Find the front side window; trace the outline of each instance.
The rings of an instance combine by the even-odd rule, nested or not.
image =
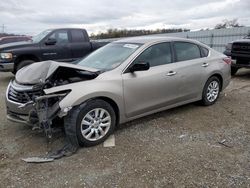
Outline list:
[[[57,42],[57,43],[61,44],[63,43],[67,43],[69,42],[68,37],[68,32],[66,31],[57,31],[53,33],[49,38],[51,39],[55,39]]]
[[[198,46],[198,45],[192,43],[186,42],[175,42],[174,45],[174,47],[176,54],[177,61],[185,61],[194,59],[201,58],[201,54],[200,49]]]
[[[143,52],[139,55],[133,63],[133,64],[143,62],[148,62],[150,65],[150,67],[158,66],[160,65],[164,65],[172,62],[172,57],[170,43],[161,43],[152,46],[148,48]]]

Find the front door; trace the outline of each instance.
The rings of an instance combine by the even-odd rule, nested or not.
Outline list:
[[[148,62],[150,65],[150,69],[146,71],[138,71],[133,73],[129,72],[126,72],[122,75],[123,77],[124,99],[127,117],[131,117],[146,113],[159,108],[166,106],[170,104],[176,100],[176,92],[178,88],[178,85],[176,85],[175,78],[176,75],[174,71],[172,71],[173,67],[172,59],[171,47],[170,43],[159,43],[161,44],[156,44],[148,48],[138,56],[134,62],[131,65],[142,62]]]
[[[54,32],[47,38],[44,44],[42,44],[41,49],[42,56],[43,60],[53,60],[57,61],[66,62],[72,61],[72,55],[70,47],[69,34],[67,30],[57,30]],[[46,41],[50,41],[48,40],[53,40],[57,41],[53,44],[50,44],[46,43]]]

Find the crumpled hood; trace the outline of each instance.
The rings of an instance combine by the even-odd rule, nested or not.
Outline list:
[[[16,74],[15,80],[19,83],[22,84],[33,85],[41,83],[45,83],[46,79],[50,77],[59,67],[63,67],[85,71],[95,72],[99,71],[96,69],[88,68],[78,65],[67,63],[58,62],[52,61],[44,61],[42,62],[34,63],[19,70]]]

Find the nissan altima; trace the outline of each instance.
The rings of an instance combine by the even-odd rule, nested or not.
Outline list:
[[[6,94],[7,116],[9,120],[28,124],[41,128],[50,138],[55,122],[59,121],[66,126],[65,130],[71,130],[74,137],[80,145],[91,146],[103,142],[114,130],[117,125],[154,113],[189,103],[199,101],[206,106],[214,104],[217,100],[221,91],[227,87],[230,81],[230,68],[231,60],[222,54],[197,41],[186,39],[162,37],[134,37],[113,42],[97,50],[74,64],[60,63],[52,61],[45,61],[27,66],[18,71],[14,80],[10,81]]]

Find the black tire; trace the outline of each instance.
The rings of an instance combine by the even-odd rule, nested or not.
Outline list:
[[[87,147],[97,145],[101,143],[107,139],[114,131],[116,123],[116,115],[111,105],[105,101],[100,99],[94,99],[86,102],[79,106],[73,108],[70,112],[65,119],[65,124],[72,124],[69,126],[75,126],[76,134],[78,142],[80,146],[85,146]],[[93,141],[91,141],[87,139],[82,135],[81,128],[81,123],[84,117],[90,112],[94,109],[97,109],[95,108],[100,108],[106,110],[109,114],[111,118],[111,122],[110,126],[105,135],[101,138],[97,140]]]
[[[29,65],[34,63],[36,61],[32,60],[24,60],[20,62],[19,62],[14,72],[15,73],[22,68]]]
[[[236,74],[239,69],[240,68],[235,67],[231,67],[231,75],[234,76]]]
[[[209,78],[206,83],[203,89],[202,95],[202,99],[201,102],[204,106],[208,106],[214,104],[217,100],[219,97],[221,89],[221,84],[222,84],[219,78],[215,76],[213,76]],[[217,97],[213,100],[212,101],[208,99],[208,95],[206,94],[208,94],[209,86],[212,82],[215,83],[213,82],[217,82],[218,86],[218,92]]]

